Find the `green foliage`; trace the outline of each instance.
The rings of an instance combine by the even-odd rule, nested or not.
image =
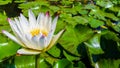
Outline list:
[[[88,47],[90,51],[90,53],[95,54],[99,54],[104,53],[100,45],[100,39],[101,35],[99,34],[95,34],[97,35],[93,35],[95,36],[93,37],[86,42],[85,43]]]
[[[30,0],[1,0],[0,3],[0,67],[3,68],[54,68],[85,68],[96,67],[96,65],[100,68],[119,68],[119,64],[120,64],[119,60],[120,56],[120,19],[120,6],[119,8],[120,1],[114,0],[109,1],[97,0],[80,0],[82,1],[74,0],[34,0],[36,1]],[[57,26],[55,33],[58,33],[61,29],[65,29],[65,31],[61,37],[58,41],[58,43],[45,53],[41,53],[40,55],[29,56],[29,55],[25,56],[23,55],[19,56],[17,55],[16,57],[16,52],[20,47],[19,45],[14,42],[13,42],[4,35],[3,35],[1,31],[4,30],[11,32],[11,30],[8,21],[7,23],[7,18],[10,17],[15,18],[13,17],[19,16],[20,12],[21,13],[27,17],[28,17],[28,10],[30,9],[35,13],[36,17],[37,17],[40,12],[46,13],[45,12],[49,11],[51,16],[59,15]]]
[[[15,60],[15,67],[18,68],[35,68],[35,56],[16,56],[14,62]],[[22,60],[21,61],[21,59],[22,59]]]
[[[57,61],[54,67],[52,68],[68,68],[66,67],[70,68],[73,68],[73,64],[69,61],[66,59],[62,59],[58,61]]]
[[[96,64],[100,67],[98,68],[119,68],[120,62],[120,60],[119,59],[115,60],[109,59],[105,60],[107,59],[102,59]]]
[[[11,56],[15,55],[17,50],[18,50],[20,46],[19,46],[16,44],[10,41],[11,42],[8,42],[0,43],[0,62],[10,57]]]

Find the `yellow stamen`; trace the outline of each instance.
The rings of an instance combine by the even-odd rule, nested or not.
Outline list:
[[[40,34],[40,32],[45,36],[49,35],[48,34],[47,30],[43,29],[45,30],[41,30],[37,28],[30,31],[30,32],[32,36],[35,36]]]
[[[40,29],[32,29],[34,30],[30,31],[31,35],[34,36],[38,35],[40,33]]]
[[[47,36],[48,34],[47,30],[41,30],[41,31],[44,36]]]

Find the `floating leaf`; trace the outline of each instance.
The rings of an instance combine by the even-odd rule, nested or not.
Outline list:
[[[90,18],[89,21],[89,23],[92,28],[96,28],[100,26],[103,26],[104,24],[104,22],[93,18]]]
[[[80,61],[77,63],[77,67],[74,68],[86,68],[85,64]]]
[[[74,23],[73,21],[75,27],[77,24],[81,24],[84,25],[88,23],[88,19],[84,18],[86,17],[79,16],[75,16],[73,17]],[[76,23],[76,24],[75,25],[75,23]]]
[[[120,60],[118,58],[117,60],[113,59],[103,59],[99,60],[96,64],[96,68],[119,68],[120,66]]]
[[[3,0],[1,2],[0,0],[0,5],[4,5],[12,2],[10,1],[12,0],[4,0],[6,1]]]
[[[116,24],[111,26],[114,30],[120,33],[120,22],[118,21],[116,26]]]
[[[107,17],[115,21],[118,21],[120,19],[118,18],[113,14],[111,13],[105,13],[105,17]]]
[[[39,64],[39,68],[51,68],[51,66],[47,61],[46,63],[45,59],[41,59]]]
[[[69,61],[66,59],[60,59],[62,60],[58,60],[54,66],[53,68],[73,68],[73,64]]]
[[[110,1],[97,1],[96,4],[100,6],[105,8],[109,8],[113,6],[112,2]]]
[[[48,49],[48,53],[55,57],[59,57],[61,52],[59,48],[57,46],[53,46],[49,51]]]
[[[20,46],[17,44],[13,42],[9,41],[9,42],[0,43],[0,62],[4,60],[4,59],[9,57],[15,55]]]
[[[95,35],[89,40],[87,40],[89,41],[84,43],[88,46],[88,47],[91,54],[100,54],[104,53],[102,49],[101,50],[100,41],[101,34],[97,34]]]
[[[67,52],[63,51],[64,54],[66,58],[70,61],[75,61],[80,60],[80,57],[79,57],[72,55],[68,54]]]
[[[117,12],[119,11],[120,7],[116,6],[108,8],[112,11]]]
[[[85,26],[79,25],[78,25],[74,28],[71,26],[67,26],[66,32],[64,33],[62,37],[59,41],[60,44],[68,51],[73,54],[78,55],[79,55],[77,49],[78,45],[83,42],[89,39],[93,34],[92,30]]]
[[[89,14],[89,16],[94,16],[92,17],[96,18],[103,20],[106,20],[105,16],[105,12],[100,9],[98,8],[100,7],[97,7],[93,9],[92,8]]]
[[[23,56],[16,56],[14,61],[15,63],[15,67],[18,68],[35,68],[35,67],[37,63],[35,65],[35,56],[25,56],[21,55]]]
[[[40,59],[44,59],[45,62],[46,60],[46,62],[49,66],[54,64],[58,59],[54,57],[53,57],[50,55],[46,53],[42,53],[40,54],[40,58],[38,59],[42,60]]]

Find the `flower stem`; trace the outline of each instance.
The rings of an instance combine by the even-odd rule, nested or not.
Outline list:
[[[40,56],[41,55],[36,55],[35,60],[36,61],[35,64],[35,68],[40,68],[39,64]]]

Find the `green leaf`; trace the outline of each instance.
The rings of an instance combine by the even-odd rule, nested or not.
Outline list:
[[[118,24],[112,25],[111,27],[116,31],[120,33],[120,22],[118,20]]]
[[[6,25],[8,26],[5,25],[4,26],[0,26],[0,31],[4,30],[9,31],[11,31],[10,26]]]
[[[65,49],[74,54],[75,54],[79,55],[76,49],[77,49],[77,47],[79,43],[78,39],[75,33],[74,28],[73,28],[69,26],[68,26],[65,33],[63,34],[62,38],[60,38],[59,42]]]
[[[120,19],[118,18],[113,14],[111,13],[105,13],[105,17],[107,17],[115,21],[118,21]]]
[[[11,56],[15,55],[20,46],[17,44],[13,42],[9,41],[10,42],[0,43],[0,61],[2,61],[7,58]]]
[[[9,24],[7,20],[7,16],[4,14],[0,13],[0,25],[6,25],[7,26]]]
[[[101,34],[97,34],[95,35],[91,38],[91,39],[84,43],[88,46],[88,47],[91,54],[100,54],[104,53],[102,49],[101,50],[100,41]]]
[[[73,27],[69,25],[70,26],[67,26],[65,33],[63,35],[59,41],[59,42],[62,46],[63,47],[68,51],[73,54],[76,55],[80,56],[79,55],[77,49],[78,45],[83,42],[87,40],[93,35],[93,31],[89,28],[85,26],[79,25],[77,25],[74,29]]]
[[[93,9],[92,8],[89,14],[89,16],[91,16],[95,18],[97,18],[101,20],[105,20],[104,21],[106,20],[105,16],[105,12],[100,9],[98,8],[100,7],[97,7]]]
[[[116,59],[103,59],[99,60],[96,64],[96,68],[119,68],[120,66],[120,59],[114,60]]]
[[[83,7],[85,9],[95,9],[96,7],[96,6],[92,4],[88,4]]]
[[[4,0],[6,1],[3,0],[1,2],[0,0],[0,5],[4,5],[12,2],[10,1],[12,0]]]
[[[15,0],[15,3],[19,3],[26,2],[25,0]]]
[[[64,51],[63,52],[66,58],[70,61],[74,61],[75,59],[75,61],[80,60],[80,57],[74,56],[75,55],[70,55],[70,54]]]
[[[106,21],[106,18],[105,17],[109,18],[115,21],[116,21],[120,20],[113,14],[115,13],[110,13],[106,12],[103,10],[102,10],[98,7],[97,7],[93,9],[92,8],[89,14],[90,16],[94,16],[94,18],[98,18],[98,19]]]
[[[74,16],[73,18],[74,22],[72,22],[74,25],[74,26],[78,24],[80,24],[84,25],[88,23],[88,19],[84,18],[86,17],[80,16]],[[75,24],[75,23],[76,23],[77,24]]]
[[[15,63],[15,67],[18,68],[35,68],[35,64],[36,66],[35,61],[36,57],[34,56],[27,56],[21,55],[23,56],[16,56],[14,61]]]
[[[120,8],[119,6],[112,6],[114,7],[110,7],[109,10],[116,12],[118,12]]]
[[[72,1],[62,0],[62,4],[67,6],[68,5],[72,4],[73,2]]]
[[[80,24],[76,25],[75,29],[74,29],[77,39],[78,37],[79,43],[80,43],[84,42],[91,38],[93,36],[94,32],[92,31],[93,30],[88,27],[89,26],[83,25],[78,25]]]
[[[37,68],[51,68],[51,66],[48,62],[44,61],[46,60],[42,58],[42,59],[39,60],[39,67]]]
[[[8,38],[4,35],[0,33],[0,39],[1,37],[0,41],[1,45],[3,43],[6,43],[8,40]]]
[[[77,67],[74,68],[86,68],[85,64],[80,61],[76,64],[78,64]]]
[[[60,8],[56,6],[51,6],[49,7],[52,11],[57,12],[59,9],[60,11]]]
[[[55,57],[59,57],[61,52],[59,48],[58,50],[58,47],[56,45],[54,46],[49,50],[48,49],[48,53]]]
[[[89,23],[92,28],[96,28],[100,26],[103,26],[104,24],[104,22],[93,18],[90,18],[89,21]]]
[[[115,33],[111,31],[108,31],[107,29],[106,33],[102,34],[105,38],[109,40],[113,40],[117,42],[119,42],[120,40],[116,33]]]
[[[66,59],[60,59],[62,60],[58,60],[54,66],[53,68],[73,68],[73,64],[69,61]]]
[[[78,12],[83,15],[87,15],[89,11],[82,9]]]
[[[107,30],[106,33],[105,32],[102,36],[101,34],[101,40],[100,45],[101,43],[101,48],[103,49],[105,57],[112,58],[118,58],[119,56],[119,51],[118,42],[120,42],[120,40],[115,33]]]
[[[46,62],[49,66],[54,64],[58,59],[49,55],[50,54],[45,53],[41,53],[40,56],[39,60],[40,59],[45,59]]]
[[[24,9],[28,9],[33,8],[31,9],[36,9],[37,5],[38,6],[38,10],[42,5],[46,6],[50,6],[49,5],[47,1],[41,1],[39,2],[35,1],[33,2],[29,2],[20,4],[19,7],[19,8]]]
[[[67,24],[68,23],[64,22],[64,20],[60,18],[59,17],[57,24],[55,32],[56,35],[60,30],[65,29],[65,28]]]
[[[112,2],[110,1],[102,1],[100,0],[95,3],[100,6],[105,8],[109,8],[113,6]]]
[[[40,55],[36,55],[35,59],[36,57],[36,67],[34,68],[51,68],[52,67],[50,63],[46,61],[47,56],[46,55],[46,54],[41,53]],[[43,56],[44,54],[44,58]]]
[[[13,57],[9,59],[2,62],[0,62],[0,67],[3,68],[15,68],[14,61],[13,62]]]
[[[120,11],[119,9],[117,16],[120,17]]]
[[[19,7],[21,9],[22,9],[24,15],[27,16],[28,16],[28,10],[30,9],[34,10],[35,14],[36,15],[37,15],[41,12],[49,11],[48,10],[48,6],[50,6],[47,1],[38,1],[40,2],[35,1],[33,2],[29,2],[20,4]]]

